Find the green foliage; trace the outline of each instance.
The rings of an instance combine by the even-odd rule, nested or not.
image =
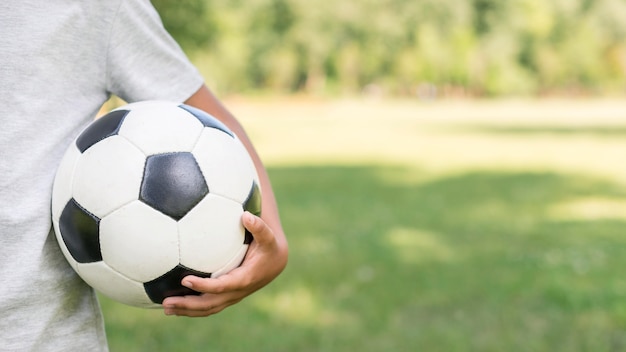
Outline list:
[[[345,1],[265,0],[236,1],[202,0],[178,2],[153,1],[162,15],[165,25],[180,42],[218,89],[224,91],[269,90],[283,92],[358,92],[372,84],[391,94],[416,94],[425,84],[437,87],[439,95],[477,95],[540,94],[575,90],[602,93],[623,92],[626,81],[626,5],[623,0],[475,0],[462,2],[450,0],[349,0]]]
[[[179,2],[175,2],[164,0],[151,0],[152,3],[161,14],[166,27],[171,34],[176,38],[180,45],[197,50],[205,49],[207,45],[214,41],[217,34],[217,28],[210,1],[202,0],[191,0]]]

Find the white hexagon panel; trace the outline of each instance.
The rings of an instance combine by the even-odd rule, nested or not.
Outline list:
[[[135,201],[118,209],[101,220],[100,225],[100,242],[103,261],[120,273],[131,279],[141,282],[145,282],[155,279],[172,268],[179,264],[178,234],[176,221],[140,201]]]
[[[231,200],[220,196],[209,194],[186,216],[178,222],[179,232],[179,244],[181,265],[210,273],[220,269],[234,258],[243,246],[247,247],[244,228],[240,221],[243,211],[242,205]]]
[[[136,199],[138,195],[137,190],[141,184],[146,156],[130,142],[120,136],[113,136],[99,142],[84,152],[78,160],[74,172],[73,196],[80,205],[96,216],[102,217],[116,209]]]
[[[222,133],[218,130],[212,129],[206,129],[200,137],[193,152],[206,179],[211,193],[223,196],[231,199],[242,204],[248,197],[252,184],[258,181],[258,177],[255,171],[254,165],[244,146],[238,139]]]
[[[151,301],[142,283],[128,278],[110,267],[105,262],[95,262],[95,263],[78,264],[77,271],[84,279],[87,284],[97,287],[100,292],[113,299],[133,306],[144,308],[156,308],[160,306],[156,303]],[[105,281],[106,285],[101,283]]]
[[[119,134],[132,142],[147,155],[184,151],[191,151],[203,129],[203,125],[197,118],[175,104],[167,102],[140,102],[133,105],[120,129]]]

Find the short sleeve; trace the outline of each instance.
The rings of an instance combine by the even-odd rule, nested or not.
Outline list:
[[[112,24],[107,51],[107,90],[128,102],[144,100],[169,100],[179,102],[186,100],[201,87],[203,80],[198,71],[184,53],[180,47],[164,28],[160,17],[149,0],[122,0],[115,19]]]

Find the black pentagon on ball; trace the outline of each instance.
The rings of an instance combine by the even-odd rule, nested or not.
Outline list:
[[[59,220],[59,227],[62,239],[71,255],[78,263],[88,263],[97,262],[102,260],[102,256],[100,248],[99,231],[99,227],[100,219],[83,208],[72,198],[64,207]]]
[[[180,220],[184,216],[208,194],[209,190],[203,175],[193,155],[187,151],[152,155],[147,158],[140,192],[139,199],[145,203],[176,220]]]
[[[196,108],[182,103],[179,107],[185,110],[197,118],[205,127],[218,129],[234,138],[233,131],[231,131],[220,121],[206,112],[202,110]]]
[[[262,201],[261,192],[259,186],[254,180],[249,193],[246,199],[243,204],[243,209],[257,216],[261,216],[261,207]],[[253,237],[251,233],[246,229],[245,230],[244,244],[249,244],[253,241]]]
[[[261,213],[261,209],[262,203],[261,192],[259,187],[255,180],[253,183],[249,193],[246,199],[243,204],[244,210],[249,212],[260,217]]]
[[[96,120],[80,134],[76,141],[76,146],[82,153],[96,143],[119,132],[120,127],[125,117],[130,112],[127,110],[115,110],[101,117]]]
[[[151,301],[155,303],[161,304],[165,298],[173,296],[198,295],[201,293],[181,285],[181,282],[184,277],[188,275],[192,275],[204,278],[210,278],[212,273],[205,273],[191,269],[179,264],[174,268],[165,274],[151,281],[144,283],[144,287],[147,294]]]

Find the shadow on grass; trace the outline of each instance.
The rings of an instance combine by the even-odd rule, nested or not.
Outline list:
[[[166,318],[155,312],[131,309],[103,300],[112,350],[321,351],[529,351],[606,351],[626,349],[626,298],[624,217],[561,213],[554,211],[564,204],[594,198],[626,203],[626,192],[615,184],[577,174],[475,172],[431,180],[423,179],[418,169],[365,166],[361,167],[299,167],[270,169],[290,244],[291,255],[288,269],[271,285],[221,314],[205,319]]]

